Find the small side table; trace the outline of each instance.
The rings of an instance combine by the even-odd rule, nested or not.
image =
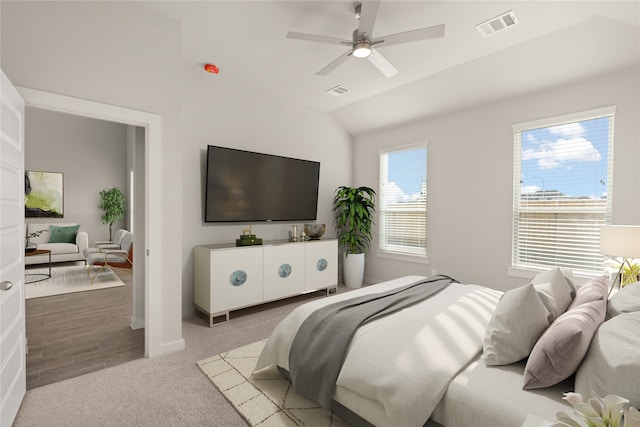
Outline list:
[[[25,252],[25,257],[48,254],[49,263],[48,261],[49,270],[48,274],[46,273],[25,273],[25,276],[44,276],[44,277],[35,280],[27,281],[25,277],[25,284],[39,282],[51,278],[52,263],[51,258],[51,250],[45,249],[38,249],[29,252]]]

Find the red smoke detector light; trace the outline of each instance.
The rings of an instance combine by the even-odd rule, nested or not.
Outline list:
[[[219,73],[219,69],[216,65],[212,64],[207,64],[205,65],[204,66],[204,70],[210,73],[218,74]]]

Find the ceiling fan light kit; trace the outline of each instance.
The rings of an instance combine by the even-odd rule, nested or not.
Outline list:
[[[357,57],[358,58],[365,58],[369,57],[372,53],[372,49],[369,43],[365,41],[364,41],[354,44],[352,52],[353,56]]]
[[[366,58],[383,74],[388,78],[397,74],[398,70],[377,51],[372,46],[383,47],[399,44],[444,37],[444,25],[440,25],[397,33],[377,38],[371,36],[380,4],[379,1],[369,1],[355,6],[355,17],[360,21],[358,27],[353,33],[351,41],[327,36],[293,32],[287,33],[287,38],[347,46],[351,46],[349,50],[341,55],[315,74],[320,75],[326,75],[343,63],[351,56],[360,59]]]

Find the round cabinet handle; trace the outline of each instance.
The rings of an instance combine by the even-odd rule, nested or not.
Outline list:
[[[3,281],[1,282],[0,283],[0,290],[7,291],[5,290],[9,290],[13,287],[13,283],[10,281]]]

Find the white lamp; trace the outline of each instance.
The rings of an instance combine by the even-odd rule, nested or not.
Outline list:
[[[620,268],[614,279],[610,292],[617,279],[620,277],[620,283],[622,280],[621,275],[625,261],[630,266],[629,259],[640,258],[640,226],[624,225],[607,225],[600,228],[600,252],[605,255],[622,258]]]

